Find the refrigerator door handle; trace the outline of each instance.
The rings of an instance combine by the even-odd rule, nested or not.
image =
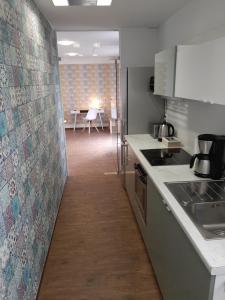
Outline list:
[[[122,152],[122,164],[123,166],[127,166],[128,164],[128,144],[125,142],[123,142],[122,146],[121,144]]]

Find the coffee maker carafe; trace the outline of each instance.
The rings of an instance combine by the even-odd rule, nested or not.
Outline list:
[[[190,168],[194,167],[194,171],[195,175],[200,177],[207,178],[218,179],[223,176],[224,168],[224,156],[225,140],[225,136],[220,136],[209,134],[198,135],[198,141],[200,153],[193,155],[190,162]]]

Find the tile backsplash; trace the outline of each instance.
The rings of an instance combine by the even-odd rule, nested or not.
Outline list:
[[[176,130],[176,133],[183,143],[187,151],[192,154],[198,152],[198,148],[197,137],[198,135],[207,133],[212,134],[225,135],[225,106],[221,105],[206,103],[198,101],[182,99],[175,98],[177,99],[168,99],[167,104],[167,120],[173,124]]]
[[[31,300],[36,298],[38,288],[52,234],[67,174],[64,126],[59,84],[58,59],[55,33],[31,0],[0,0],[0,299],[10,300],[23,299]]]

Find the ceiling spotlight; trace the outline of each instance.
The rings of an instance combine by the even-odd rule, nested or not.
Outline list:
[[[69,6],[69,4],[68,0],[52,0],[52,1],[55,7],[56,6]]]
[[[111,6],[112,0],[97,0],[97,6]]]
[[[76,42],[74,42],[73,45],[75,48],[80,48],[80,43]]]
[[[68,53],[65,54],[72,57],[74,56],[78,56],[78,53],[72,52]]]
[[[93,47],[98,48],[100,48],[101,44],[100,46],[100,43],[97,42],[93,44]]]
[[[65,46],[69,46],[75,43],[73,41],[65,40],[60,40],[62,41],[58,41],[58,44]]]

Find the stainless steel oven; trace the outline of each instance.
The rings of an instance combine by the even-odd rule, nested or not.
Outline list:
[[[136,201],[138,206],[144,223],[146,224],[147,214],[147,175],[141,164],[137,163],[136,162],[134,166],[135,170],[135,195]]]

